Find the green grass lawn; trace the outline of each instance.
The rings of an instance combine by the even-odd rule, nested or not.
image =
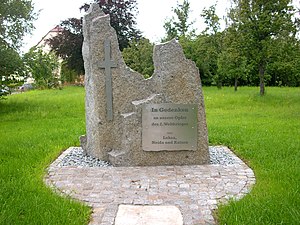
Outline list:
[[[205,87],[204,91],[210,144],[222,144],[230,147],[251,166],[255,173],[257,182],[251,193],[241,200],[219,208],[218,215],[220,224],[259,224],[299,224],[300,210],[300,88],[267,88],[267,95],[260,98],[258,88],[241,88],[235,93],[232,88],[225,88],[218,90],[213,87]],[[88,224],[90,209],[70,199],[58,196],[45,186],[43,179],[47,166],[57,157],[62,150],[72,146],[79,145],[78,137],[85,132],[84,101],[84,89],[77,87],[69,87],[62,90],[33,91],[8,97],[6,101],[0,101],[0,119],[1,123],[0,140],[0,224]]]
[[[267,94],[263,97],[259,96],[259,90],[256,88],[241,87],[235,94],[231,88],[225,88],[221,90],[217,90],[213,88],[204,88],[205,100],[207,111],[207,118],[209,134],[209,139],[211,144],[223,144],[229,146],[253,169],[256,176],[257,182],[251,193],[240,201],[236,202],[231,202],[230,204],[220,208],[218,212],[219,220],[221,224],[255,224],[259,225],[274,224],[300,224],[300,112],[300,88],[267,88]]]
[[[57,90],[33,91],[8,97],[8,100],[0,101],[0,122],[1,120],[0,146],[0,224],[6,225],[17,224],[57,224],[61,225],[66,224],[87,224],[90,212],[89,208],[82,205],[71,200],[60,197],[47,188],[43,182],[43,178],[47,167],[59,154],[62,150],[75,145],[79,145],[78,136],[85,133],[84,98],[84,92],[83,88],[67,88],[61,91]]]

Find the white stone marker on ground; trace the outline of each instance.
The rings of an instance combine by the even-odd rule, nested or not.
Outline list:
[[[118,209],[117,215],[115,221],[115,225],[183,225],[183,219],[180,210],[175,206],[152,206],[132,205],[120,205]]]

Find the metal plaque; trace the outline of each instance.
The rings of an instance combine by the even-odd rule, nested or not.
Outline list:
[[[166,103],[164,104],[149,104],[144,106],[142,113],[142,146],[144,151],[160,151],[167,150],[171,151],[180,150],[197,150],[197,113],[198,109],[196,104],[172,104]]]

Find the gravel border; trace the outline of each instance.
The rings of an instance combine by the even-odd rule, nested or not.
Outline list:
[[[61,167],[73,166],[80,167],[112,167],[112,166],[109,162],[103,161],[88,155],[86,155],[81,147],[71,147],[65,151],[59,158],[60,158],[59,162],[57,165]],[[209,146],[210,164],[215,165],[232,165],[238,163],[239,158],[232,153],[227,147],[223,146]]]

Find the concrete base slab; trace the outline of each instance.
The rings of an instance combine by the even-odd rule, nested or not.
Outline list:
[[[115,221],[115,225],[142,225],[140,224],[147,225],[183,225],[183,218],[181,213],[179,209],[175,206],[152,206],[132,205],[120,205],[118,209],[117,215]]]

